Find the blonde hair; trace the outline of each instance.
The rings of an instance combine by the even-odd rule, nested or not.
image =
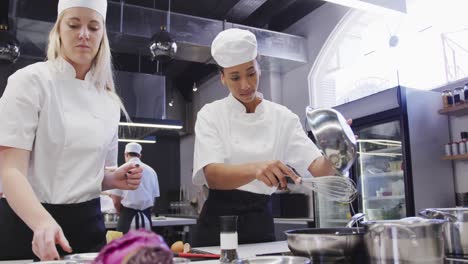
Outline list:
[[[112,59],[106,27],[104,22],[103,29],[103,36],[100,45],[100,47],[92,63],[92,67],[91,69],[93,78],[93,82],[98,89],[102,89],[108,92],[111,96],[119,105],[127,120],[130,121],[129,116],[123,104],[121,99],[116,92],[113,73]],[[64,16],[64,11],[58,17],[54,25],[49,34],[49,40],[47,52],[47,60],[54,60],[59,57],[65,57],[62,52],[60,36],[60,24]]]

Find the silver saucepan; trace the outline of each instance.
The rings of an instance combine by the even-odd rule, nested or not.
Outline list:
[[[448,221],[444,229],[445,251],[446,255],[450,257],[463,258],[468,258],[468,208],[438,208],[434,209],[426,209],[418,213],[423,217],[435,219],[444,219]]]
[[[418,264],[437,264],[444,263],[444,249],[443,228],[446,221],[437,219],[427,219],[416,217],[410,217],[399,220],[386,220],[363,222],[366,232],[364,238],[365,245],[370,259],[370,264],[391,264],[395,263]]]

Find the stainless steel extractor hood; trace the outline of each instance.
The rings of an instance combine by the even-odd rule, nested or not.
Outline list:
[[[194,62],[207,63],[213,63],[210,51],[210,45],[215,36],[222,30],[235,27],[249,29],[258,37],[259,53],[262,57],[261,64],[262,69],[277,72],[287,72],[307,62],[306,39],[303,37],[260,29],[247,27],[237,24],[174,13],[171,13],[171,33],[177,42],[178,50],[175,59]],[[157,32],[164,23],[166,19],[167,12],[138,6],[109,2],[106,23],[113,51],[135,54],[149,55],[148,45],[153,34]],[[23,52],[26,56],[44,57],[48,34],[54,23],[25,17],[16,17],[17,37],[22,44]],[[25,4],[18,5],[18,9],[29,7]],[[18,14],[26,13],[18,10]],[[13,0],[19,2],[26,0]]]

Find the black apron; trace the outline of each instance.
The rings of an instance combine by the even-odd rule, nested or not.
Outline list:
[[[121,232],[126,233],[130,230],[131,224],[135,217],[135,229],[143,228],[147,228],[144,220],[147,219],[149,223],[149,229],[152,229],[151,222],[152,224],[151,217],[151,211],[152,207],[147,208],[143,210],[138,210],[126,207],[121,204],[121,208],[119,218],[117,225],[116,230]]]
[[[100,206],[100,199],[98,198],[89,201],[75,204],[42,204],[57,222],[61,227],[74,253],[80,253],[99,252],[102,247],[106,244],[105,233],[106,232]],[[3,197],[0,201],[0,260],[37,259],[32,250],[32,244],[33,232],[15,213]],[[60,255],[67,255],[59,245],[57,248]]]
[[[238,240],[239,244],[267,242],[275,241],[274,228],[274,224],[271,209],[270,195],[257,194],[249,192],[237,190],[214,190],[210,189],[208,197],[203,207],[199,217],[193,243],[198,247],[211,246],[220,246],[220,221],[219,216],[226,215],[238,215]]]

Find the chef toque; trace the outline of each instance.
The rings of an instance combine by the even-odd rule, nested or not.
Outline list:
[[[74,7],[84,7],[92,9],[101,14],[104,20],[106,19],[107,5],[107,0],[59,0],[58,7],[58,15],[59,15],[66,9]]]
[[[125,153],[130,153],[130,152],[134,153],[141,154],[142,146],[140,144],[136,143],[135,143],[131,142],[133,143],[128,143],[125,148]]]
[[[238,65],[254,60],[257,56],[257,41],[255,36],[251,31],[233,28],[222,31],[218,34],[213,41],[211,47],[211,54],[218,65],[224,68],[232,67]]]

